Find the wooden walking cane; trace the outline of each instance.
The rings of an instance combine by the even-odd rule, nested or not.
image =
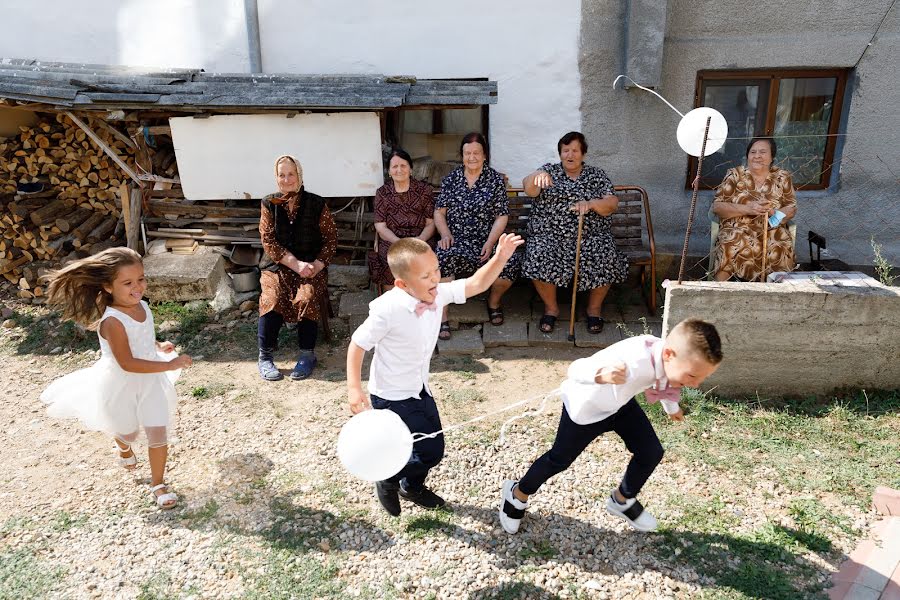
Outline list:
[[[578,287],[578,283],[580,262],[580,253],[584,213],[579,214],[577,235],[576,250],[572,296],[571,305],[570,326],[569,330],[568,341],[574,341],[575,338],[574,333],[575,321],[576,299]]]
[[[678,284],[680,285],[683,279],[686,259],[697,200],[699,188],[699,180],[698,184],[694,186],[690,205],[689,214],[684,243],[681,258],[678,277]],[[702,172],[702,168],[709,131],[711,124],[711,117],[708,117],[706,124],[700,153],[698,157],[697,175],[698,181]],[[656,285],[652,281],[651,286]]]

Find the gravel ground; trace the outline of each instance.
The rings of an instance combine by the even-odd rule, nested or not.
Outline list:
[[[623,472],[627,457],[621,441],[613,435],[598,440],[568,471],[552,480],[536,495],[519,535],[509,536],[500,529],[496,514],[500,485],[505,478],[520,476],[533,458],[550,446],[560,408],[554,404],[544,415],[516,422],[503,446],[498,445],[498,418],[447,435],[447,456],[428,481],[448,502],[450,511],[429,512],[405,503],[399,519],[381,512],[370,485],[350,477],[334,456],[337,433],[345,420],[344,339],[320,348],[320,365],[311,381],[266,383],[258,378],[251,349],[221,351],[198,362],[180,379],[180,442],[170,454],[168,480],[181,499],[176,510],[158,511],[146,491],[150,468],[142,455],[135,475],[119,467],[107,438],[46,416],[38,395],[52,379],[93,362],[94,352],[22,355],[9,348],[24,333],[13,327],[4,330],[0,447],[3,475],[0,498],[5,516],[0,533],[0,597],[120,598],[345,598],[706,598],[755,597],[750,584],[721,579],[686,559],[693,545],[720,546],[769,522],[791,525],[789,502],[762,461],[751,480],[669,453],[641,496],[644,505],[658,516],[665,531],[647,535],[634,533],[603,510],[603,500]],[[557,386],[569,363],[580,350],[496,349],[480,358],[436,358],[433,381],[445,426]],[[835,535],[827,552],[797,551],[762,577],[781,573],[800,595],[816,596],[872,516],[852,506],[840,506],[848,525],[846,535]],[[700,511],[727,515],[727,529],[692,516],[698,498],[704,500]],[[282,352],[278,363],[289,368],[290,356]]]

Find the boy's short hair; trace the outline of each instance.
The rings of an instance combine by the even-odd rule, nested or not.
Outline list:
[[[418,256],[431,251],[431,247],[425,242],[417,238],[403,238],[392,244],[388,251],[387,256],[388,265],[393,276],[397,279],[401,279],[408,275],[409,268],[413,260]]]
[[[713,366],[719,364],[723,357],[720,337],[714,325],[705,321],[694,318],[689,318],[678,323],[669,334],[679,336],[688,345],[688,349],[702,357]]]

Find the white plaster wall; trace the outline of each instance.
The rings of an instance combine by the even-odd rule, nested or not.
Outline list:
[[[460,0],[447,4],[424,3],[413,0],[398,0],[388,4],[341,0],[310,0],[291,4],[282,0],[259,0],[263,69],[268,72],[408,74],[423,78],[462,78],[485,77],[498,81],[499,102],[490,108],[490,134],[492,149],[492,166],[508,174],[513,185],[547,160],[557,160],[556,141],[567,131],[581,129],[581,100],[578,62],[581,0],[560,0],[551,4],[537,0]]]
[[[10,58],[27,58],[50,61],[160,67],[204,68],[210,71],[246,72],[249,67],[243,0],[219,0],[214,3],[201,0],[84,0],[74,3],[57,0],[0,0],[0,12],[3,16],[3,30],[0,36],[0,56]]]

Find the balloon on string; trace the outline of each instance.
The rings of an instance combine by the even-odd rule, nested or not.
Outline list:
[[[680,121],[676,133],[677,141],[682,149],[691,156],[699,157],[702,150],[707,119],[711,117],[704,156],[708,156],[719,150],[725,143],[728,133],[728,125],[723,115],[716,110],[708,107],[699,107],[685,114]]]
[[[372,482],[387,479],[397,474],[407,463],[412,453],[413,437],[406,425],[397,414],[389,410],[373,410],[364,411],[352,417],[342,428],[339,434],[337,444],[337,452],[339,460],[350,473],[361,479]]]

